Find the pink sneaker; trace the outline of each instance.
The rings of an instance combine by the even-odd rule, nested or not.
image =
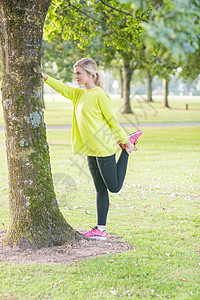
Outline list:
[[[106,234],[106,230],[103,231],[103,232],[99,230],[97,226],[93,227],[95,228],[91,228],[93,229],[87,232],[80,232],[80,234],[84,235],[92,239],[105,240],[107,239]]]
[[[144,133],[140,130],[138,131],[137,131],[129,135],[128,137],[131,143],[135,146],[136,142],[137,144],[137,139]],[[119,140],[118,142],[119,146],[123,149],[125,149],[126,145],[125,147],[125,144],[121,144],[123,143]],[[134,150],[135,151],[138,149],[135,147]]]

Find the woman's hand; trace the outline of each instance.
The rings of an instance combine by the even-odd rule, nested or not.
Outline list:
[[[134,146],[131,142],[129,142],[124,145],[126,146],[125,149],[128,154],[130,154],[133,150],[134,152],[135,147]]]
[[[38,68],[34,67],[33,69],[36,74],[40,74],[44,81],[46,81],[48,77],[48,75],[42,72],[42,67],[40,68],[41,67]]]
[[[44,81],[46,81],[48,77],[49,76],[41,71],[41,75]]]

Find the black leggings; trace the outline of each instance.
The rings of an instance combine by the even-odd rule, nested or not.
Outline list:
[[[89,156],[87,157],[88,161],[88,165],[93,179],[96,191],[97,215],[97,225],[106,225],[107,216],[109,208],[109,196],[108,191],[115,193],[119,192],[122,187],[125,177],[127,168],[128,158],[129,156],[125,150],[122,151],[117,163],[116,164],[115,154],[111,156],[103,157],[99,157]]]

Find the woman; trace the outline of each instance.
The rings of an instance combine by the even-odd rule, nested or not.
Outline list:
[[[83,155],[87,155],[88,164],[94,183],[96,191],[97,215],[97,225],[89,231],[80,233],[94,239],[106,239],[106,231],[105,227],[109,208],[109,196],[108,191],[115,193],[119,192],[123,184],[125,178],[129,154],[135,149],[135,144],[142,131],[138,131],[127,137],[127,135],[116,118],[113,110],[111,100],[101,87],[102,83],[96,64],[92,59],[84,58],[75,63],[74,68],[74,75],[78,85],[82,85],[86,88],[75,88],[68,86],[61,82],[47,75],[42,72],[42,76],[44,81],[55,90],[72,101],[73,105],[72,138],[72,147],[74,152]],[[115,158],[117,144],[113,135],[113,129],[120,138],[119,145],[123,148],[117,164]]]

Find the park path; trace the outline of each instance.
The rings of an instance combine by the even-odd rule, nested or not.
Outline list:
[[[167,122],[165,123],[122,123],[120,124],[124,127],[133,127],[137,128],[142,127],[165,127],[182,126],[200,126],[200,122]],[[48,125],[47,128],[47,130],[52,129],[70,129],[71,127],[71,125]],[[4,127],[2,126],[0,126],[0,131],[4,131]]]

